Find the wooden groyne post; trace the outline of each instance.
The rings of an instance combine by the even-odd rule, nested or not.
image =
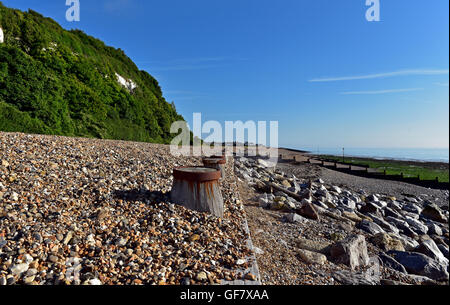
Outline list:
[[[221,171],[221,177],[224,178],[225,176],[225,171],[226,157],[224,156],[214,156],[210,157],[206,157],[202,159],[204,167],[216,169]]]
[[[171,200],[175,203],[196,211],[210,213],[218,217],[223,217],[224,209],[224,204],[222,195],[220,190],[219,181],[221,175],[221,171],[213,168],[199,167],[181,167],[173,170],[173,177],[174,179],[171,194]]]

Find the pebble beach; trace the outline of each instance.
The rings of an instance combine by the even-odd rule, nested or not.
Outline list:
[[[147,284],[216,284],[223,280],[254,279],[255,275],[238,273],[232,271],[245,267],[250,249],[246,248],[247,235],[242,226],[244,211],[240,200],[236,195],[232,166],[228,170],[228,178],[221,181],[225,207],[224,219],[189,210],[170,202],[168,194],[172,185],[172,169],[181,166],[202,165],[199,158],[171,157],[168,146],[142,143],[8,133],[0,133],[0,284],[58,285]]]
[[[118,141],[9,133],[0,133],[0,285],[207,285],[224,284],[307,285],[448,285],[448,262],[449,227],[448,190],[430,190],[413,187],[416,192],[406,192],[408,185],[380,188],[376,182],[361,181],[331,173],[313,165],[273,164],[261,157],[228,157],[224,179],[219,180],[224,203],[224,218],[187,209],[172,202],[169,195],[173,184],[172,170],[177,167],[202,165],[201,158],[172,156],[167,145]]]

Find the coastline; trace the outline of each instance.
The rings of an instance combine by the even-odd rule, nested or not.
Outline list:
[[[433,180],[438,179],[442,182],[449,182],[449,164],[450,163],[412,160],[381,159],[377,158],[345,156],[345,163],[356,166],[361,165],[368,166],[373,171],[377,172],[382,172],[386,171],[388,175],[405,175],[405,177],[419,177],[423,180]],[[279,150],[279,154],[283,155],[283,159],[290,159],[299,158],[305,161],[312,158],[331,160],[342,163],[342,156],[322,155],[311,153],[296,152],[299,150],[280,148]]]
[[[345,150],[345,157],[351,158],[368,159],[380,161],[401,161],[423,163],[444,163],[449,164],[449,157],[433,157],[429,156],[421,158],[417,156],[406,156],[409,155],[414,155],[407,151],[414,149],[383,149],[380,151],[386,151],[383,153],[376,153],[377,149],[369,149],[351,148]],[[318,152],[286,147],[279,147],[281,149],[289,151],[302,153],[314,156],[329,156],[342,157],[342,152],[337,153],[337,150],[333,150],[329,149],[322,152]],[[437,150],[442,151],[448,151],[448,149],[416,149],[419,151]],[[391,156],[399,153],[399,151],[402,151],[403,156]],[[374,151],[371,153],[364,152],[364,150],[370,151]],[[360,151],[356,152],[353,151]]]

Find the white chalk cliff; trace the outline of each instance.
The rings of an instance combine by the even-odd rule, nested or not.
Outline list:
[[[4,34],[2,29],[0,26],[0,43],[4,43]]]
[[[131,79],[127,80],[119,74],[115,73],[116,76],[119,83],[124,87],[130,92],[132,92],[137,86]]]

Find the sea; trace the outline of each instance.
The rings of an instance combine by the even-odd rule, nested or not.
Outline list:
[[[449,149],[429,149],[425,148],[421,149],[413,148],[344,148],[344,155],[348,157],[364,157],[376,159],[383,159],[400,160],[429,162],[438,162],[449,163]],[[299,148],[299,150],[305,150],[313,154],[343,156],[343,148]]]

